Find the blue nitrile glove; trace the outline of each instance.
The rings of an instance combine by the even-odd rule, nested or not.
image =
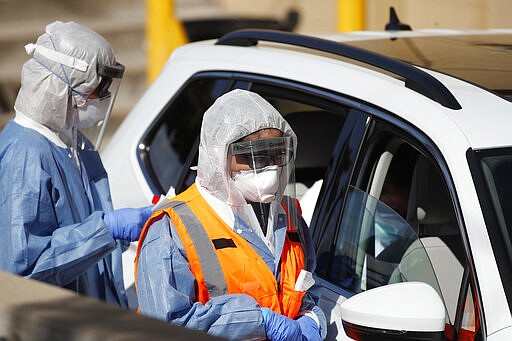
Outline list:
[[[136,208],[124,208],[105,213],[103,218],[106,225],[112,233],[113,237],[117,239],[127,240],[131,242],[138,240],[143,227],[145,223],[152,213],[152,206],[146,206],[148,207]]]
[[[299,323],[303,338],[303,340],[314,341],[322,341],[320,333],[319,328],[316,321],[312,318],[308,316],[302,316],[296,320]]]
[[[299,323],[297,321],[280,314],[276,313],[271,310],[267,308],[261,308],[262,315],[265,326],[266,335],[269,340],[283,341],[288,340],[302,340],[302,335]]]

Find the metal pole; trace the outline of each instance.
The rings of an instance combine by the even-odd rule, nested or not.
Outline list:
[[[166,61],[171,53],[175,48],[188,42],[186,33],[180,21],[174,15],[174,0],[146,0],[146,11],[147,9],[146,26],[147,58],[147,80],[149,84],[157,77]]]
[[[342,32],[346,31],[361,30],[365,30],[365,0],[337,0],[338,26],[338,31]]]

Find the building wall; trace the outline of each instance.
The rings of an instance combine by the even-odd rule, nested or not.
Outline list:
[[[367,30],[382,30],[389,19],[389,7],[394,6],[399,18],[403,22],[411,25],[413,29],[432,28],[467,29],[506,28],[512,28],[512,1],[508,0],[366,0],[365,21]],[[297,31],[310,33],[317,32],[332,32],[337,30],[337,6],[338,0],[289,0],[285,1],[265,0],[254,1],[248,0],[218,0],[214,3],[234,13],[242,15],[258,14],[263,15],[274,15],[278,17],[284,17],[286,12],[289,8],[297,8],[301,13],[301,21]]]
[[[107,1],[91,0],[86,3],[80,0],[0,0],[0,130],[13,114],[13,104],[19,87],[21,66],[28,58],[23,49],[24,44],[34,41],[48,23],[55,20],[73,20],[89,26],[103,35],[111,42],[119,58],[128,67],[111,120],[113,130],[144,92],[147,85],[145,74],[147,59],[145,36],[145,0],[111,0]],[[401,21],[410,25],[413,29],[434,28],[462,29],[467,28],[479,29],[490,28],[512,28],[512,0],[350,0],[365,2],[365,30],[383,30],[389,16],[389,7],[394,6]],[[331,33],[336,31],[338,26],[338,14],[337,7],[339,0],[173,0],[177,18],[205,18],[230,15],[238,16],[267,17],[282,20],[290,9],[297,9],[300,14],[299,24],[296,31],[300,33]]]
[[[390,0],[367,0],[367,9],[366,13],[367,23],[367,29],[383,29],[388,17],[388,12],[389,6],[394,6],[401,21],[410,25],[413,29],[428,28],[475,29],[500,28],[512,28],[512,1],[508,0]]]

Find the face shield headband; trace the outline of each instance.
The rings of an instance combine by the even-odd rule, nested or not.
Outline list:
[[[71,84],[64,68],[64,66],[75,69],[82,72],[86,72],[90,65],[86,61],[67,55],[56,50],[54,42],[50,35],[48,35],[54,49],[50,49],[44,46],[31,43],[25,45],[26,54],[31,57],[39,64],[67,85],[71,92],[76,95],[75,101],[78,105],[85,102],[86,99],[84,95],[74,89]],[[62,76],[38,59],[33,56],[36,51],[47,59],[60,64],[63,75]]]

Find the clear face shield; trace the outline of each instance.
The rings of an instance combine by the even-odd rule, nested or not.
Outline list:
[[[228,173],[231,177],[229,192],[232,196],[234,201],[241,196],[252,206],[261,226],[265,227],[270,213],[271,217],[276,212],[268,212],[272,209],[280,210],[282,198],[295,198],[294,149],[292,137],[273,137],[257,140],[231,143],[228,150]],[[298,217],[289,215],[292,220],[292,224],[296,223]],[[284,200],[286,206],[291,204],[295,205],[294,201]]]
[[[117,95],[125,67],[122,64],[118,63],[112,66],[98,65],[97,73],[101,80],[97,88],[89,95],[87,99],[80,98],[76,100],[77,106],[77,117],[74,124],[81,134],[87,138],[89,142],[78,137],[77,147],[83,150],[89,149],[94,150],[99,150],[107,128],[107,124]]]

